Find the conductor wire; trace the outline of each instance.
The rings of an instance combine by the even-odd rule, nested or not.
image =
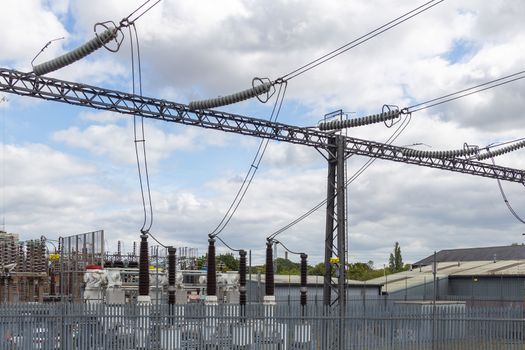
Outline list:
[[[218,236],[214,236],[214,238],[216,238],[221,242],[229,249],[232,251],[239,252],[243,249],[235,249],[230,246],[222,239]]]
[[[500,192],[505,203],[507,207],[513,216],[519,221],[524,224],[525,224],[525,220],[524,220],[518,215],[510,204],[503,189],[501,182],[499,178],[497,178],[497,181]],[[492,162],[494,166],[496,165],[493,157],[491,157]]]
[[[140,139],[138,138],[137,125],[137,116],[134,115],[133,120],[134,140],[135,152],[137,164],[143,209],[143,223],[140,231],[143,233],[148,233],[153,225],[153,211],[150,186],[149,175],[148,169],[144,123],[144,117],[140,116]],[[134,62],[135,51],[133,45],[133,37],[134,35],[137,47],[137,55],[139,91],[139,96],[142,96],[142,82],[141,71],[140,48],[138,34],[136,27],[133,22],[128,28],[130,36],[132,71],[132,84],[133,94],[135,94],[135,60]],[[139,148],[138,143],[142,144],[141,148],[144,171],[144,181],[143,179],[141,161],[139,154]],[[146,186],[147,196],[147,204],[146,201],[145,188]],[[149,207],[149,224],[148,221],[148,205]]]
[[[445,0],[431,0],[420,6],[394,19],[383,25],[340,47],[306,64],[282,76],[279,80],[289,80],[294,78],[346,52],[351,49],[360,45],[385,32],[426,11],[443,2]]]
[[[235,197],[227,211],[215,229],[209,234],[210,238],[217,237],[226,227],[234,215],[247,192],[263,158],[269,143],[270,139],[263,139],[260,143],[251,165]],[[280,113],[287,89],[287,83],[284,83],[279,86],[275,103],[271,112],[270,121],[276,121]]]
[[[484,91],[510,83],[515,81],[520,80],[525,78],[525,70],[518,72],[474,86],[464,89],[429,100],[419,103],[413,105],[404,109],[405,111],[410,112],[415,112],[430,108],[468,96]]]

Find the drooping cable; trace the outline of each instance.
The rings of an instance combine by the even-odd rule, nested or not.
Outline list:
[[[505,203],[507,207],[513,216],[519,221],[524,224],[525,224],[525,220],[523,219],[518,215],[510,204],[503,189],[501,182],[499,178],[497,178],[497,181],[500,192]],[[491,157],[492,162],[495,167],[495,162],[493,157]]]
[[[146,142],[144,124],[144,117],[140,115],[140,138],[138,137],[137,126],[137,116],[134,115],[133,120],[134,140],[135,152],[137,164],[143,209],[143,223],[140,231],[143,233],[148,233],[153,225],[153,210],[150,185],[147,159]],[[135,55],[133,43],[133,33],[137,47],[137,63],[138,67],[137,71],[138,77],[139,96],[142,96],[142,83],[140,49],[138,34],[135,26],[133,23],[128,27],[130,36],[130,37],[132,72],[132,86],[133,94],[136,94],[135,81]],[[144,181],[143,179],[141,161],[141,157],[138,153],[142,153],[142,157],[144,172]],[[139,142],[141,145],[141,152],[139,152]],[[148,220],[148,205],[149,207],[149,223]],[[146,187],[147,197],[145,195],[145,191],[144,187]],[[135,30],[132,32],[131,27]]]
[[[229,245],[222,239],[218,236],[213,236],[213,237],[218,239],[221,242],[229,249],[232,251],[239,252],[243,249],[237,249],[233,248]]]
[[[158,240],[151,232],[151,231],[148,230],[147,232],[148,236],[149,236],[162,247],[165,248],[169,248],[169,246],[165,245]]]
[[[406,108],[405,110],[412,113],[433,107],[459,99],[468,96],[500,86],[523,79],[525,78],[525,70],[518,72],[502,77],[471,87],[464,89],[422,102],[418,103]]]
[[[211,237],[215,237],[221,233],[226,227],[234,215],[245,196],[248,190],[259,167],[268,146],[270,139],[263,139],[259,144],[259,146],[248,171],[235,197],[227,211],[215,229],[209,234]],[[286,93],[287,85],[286,83],[279,87],[276,99],[270,117],[270,121],[276,121],[280,113]]]
[[[308,217],[313,213],[322,207],[327,203],[328,198],[322,201],[306,212],[286,225],[270,234],[266,239],[274,240],[276,236],[289,229]],[[408,114],[403,120],[398,127],[391,136],[387,139],[386,144],[392,144],[401,134],[406,128],[409,124],[411,119],[411,114]],[[347,181],[345,184],[345,187],[352,183],[354,181],[375,162],[378,158],[369,158]]]
[[[355,47],[360,45],[385,32],[424,12],[444,1],[445,0],[431,0],[398,17],[350,42],[345,44],[338,48],[304,65],[282,76],[280,79],[285,80],[290,80],[342,54]]]
[[[272,243],[273,242],[277,244],[280,244],[285,250],[291,254],[298,255],[304,254],[300,252],[296,252],[291,250],[280,241],[278,240],[272,239]]]

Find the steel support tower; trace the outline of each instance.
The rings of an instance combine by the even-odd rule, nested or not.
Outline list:
[[[187,105],[83,84],[50,78],[3,68],[0,68],[0,92],[13,94],[96,109],[111,111],[127,115],[133,115],[165,121],[297,144],[313,147],[320,151],[327,152],[328,172],[325,252],[324,303],[328,305],[345,304],[345,230],[344,159],[352,154],[440,169],[478,176],[525,184],[525,171],[483,163],[463,158],[435,158],[428,156],[410,157],[405,155],[406,148],[368,140],[364,140],[309,128],[291,125],[214,110],[192,110]]]

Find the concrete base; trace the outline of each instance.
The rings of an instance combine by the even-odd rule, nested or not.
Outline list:
[[[140,304],[150,304],[151,302],[151,297],[148,295],[144,296],[140,295],[138,296],[137,297],[137,302]]]
[[[218,300],[217,296],[213,295],[207,295],[205,301],[205,305],[218,305]]]
[[[109,304],[124,304],[125,302],[125,291],[119,288],[113,288],[111,289],[107,289],[106,292],[106,303]]]
[[[177,290],[176,292],[175,301],[176,299],[176,304],[187,304],[187,299],[188,299],[186,291],[182,289],[183,290]]]
[[[276,300],[274,295],[270,295],[272,296],[264,296],[263,299],[263,304],[266,305],[276,305]]]

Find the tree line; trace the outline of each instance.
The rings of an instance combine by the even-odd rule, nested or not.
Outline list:
[[[347,278],[349,279],[363,281],[402,271],[408,270],[409,265],[403,263],[401,248],[398,242],[395,242],[394,249],[389,258],[389,265],[382,268],[375,268],[374,261],[350,263],[346,264]],[[277,258],[275,262],[276,269],[275,273],[279,275],[300,275],[300,263],[291,261],[289,259]],[[221,254],[216,256],[217,270],[223,272],[239,270],[239,259],[230,253],[228,254]],[[315,265],[308,265],[308,275],[315,276],[324,276],[324,272],[325,268],[324,263],[319,263]],[[265,265],[257,265],[251,267],[251,271],[247,270],[253,274],[265,274]],[[207,255],[197,258],[197,269],[205,268],[207,261]]]

